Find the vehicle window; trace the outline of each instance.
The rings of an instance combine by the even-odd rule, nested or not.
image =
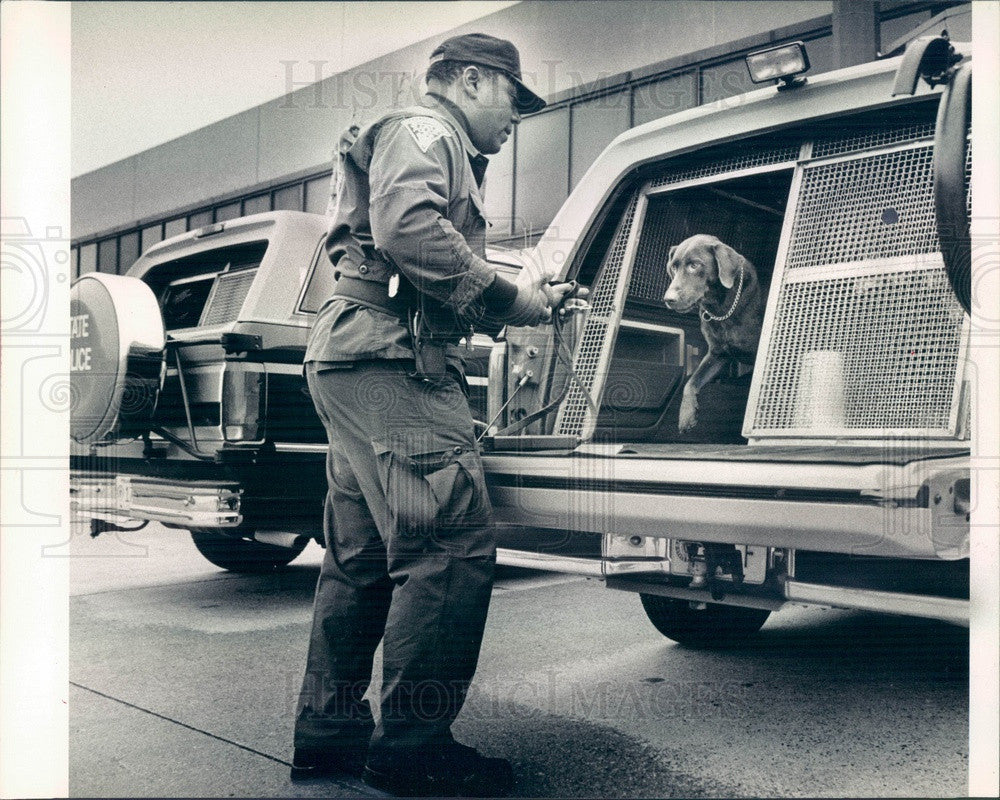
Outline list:
[[[214,282],[215,275],[203,278],[190,278],[173,282],[167,286],[161,297],[161,310],[166,331],[197,326]]]
[[[309,274],[307,285],[298,312],[314,314],[332,294],[335,283],[335,269],[329,260],[323,247],[319,247],[311,270]]]
[[[773,269],[794,169],[788,167],[743,177],[720,177],[720,181],[673,189],[666,182],[660,191],[648,190],[627,286],[621,324],[604,381],[604,399],[595,432],[596,439],[625,436],[634,441],[664,442],[691,441],[738,444],[749,385],[749,375],[732,374],[700,395],[710,424],[688,434],[680,434],[676,424],[681,386],[708,350],[697,314],[672,312],[662,301],[670,281],[666,269],[670,248],[694,234],[708,234],[730,245],[752,263],[765,296]],[[607,277],[599,273],[594,284],[596,298],[611,297],[604,287],[616,269],[613,257],[603,262]]]
[[[166,330],[175,330],[203,325],[225,323],[235,319],[248,293],[254,277],[267,249],[268,242],[262,241],[216,249],[156,265],[143,276],[143,280],[150,285],[159,300]]]

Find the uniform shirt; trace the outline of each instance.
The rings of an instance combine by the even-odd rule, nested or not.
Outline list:
[[[433,95],[425,95],[422,105],[390,113],[363,130],[345,158],[341,193],[326,245],[332,267],[340,274],[387,284],[395,266],[424,296],[428,319],[460,321],[466,328],[486,311],[481,292],[492,283],[497,271],[484,260],[486,227],[481,190],[487,159],[473,146],[453,105]],[[413,359],[411,339],[407,326],[395,316],[340,298],[331,298],[322,306],[315,321],[304,361],[336,362],[369,359]],[[448,346],[448,363],[460,367],[461,355],[458,347]]]

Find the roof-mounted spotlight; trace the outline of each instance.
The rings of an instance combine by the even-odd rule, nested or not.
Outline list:
[[[800,86],[806,82],[806,78],[800,75],[810,69],[810,62],[803,42],[799,41],[748,54],[745,59],[752,83],[763,83],[775,79],[779,91]]]

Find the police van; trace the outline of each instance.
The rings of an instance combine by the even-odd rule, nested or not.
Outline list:
[[[587,171],[534,249],[495,257],[506,269],[541,279],[575,280],[590,289],[589,300],[562,308],[552,325],[507,330],[499,342],[475,337],[469,375],[503,564],[591,576],[614,588],[639,593],[651,622],[669,638],[697,645],[724,644],[750,635],[787,603],[873,610],[968,623],[969,609],[970,434],[973,393],[970,366],[970,48],[939,36],[915,41],[902,57],[807,77],[808,57],[798,42],[747,57],[759,90],[647,123],[618,136]],[[314,312],[331,292],[332,273],[322,249],[326,218],[297,212],[273,212],[212,225],[154,245],[124,276],[85,274],[73,284],[72,505],[96,533],[156,522],[190,530],[196,547],[213,563],[231,570],[270,569],[290,562],[321,530],[325,440],[300,371]],[[753,264],[765,301],[756,359],[751,366],[731,365],[699,392],[697,424],[684,430],[678,423],[685,383],[708,350],[698,316],[665,305],[670,248],[696,233],[716,237]]]

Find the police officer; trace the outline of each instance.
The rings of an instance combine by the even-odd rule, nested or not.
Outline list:
[[[324,529],[327,547],[315,596],[313,629],[296,722],[292,779],[333,772],[361,773],[369,784],[398,795],[496,796],[508,791],[514,779],[509,761],[484,757],[455,741],[449,728],[461,708],[476,667],[492,586],[496,548],[487,493],[466,395],[459,341],[475,327],[496,334],[503,325],[531,326],[546,322],[572,286],[506,281],[484,259],[485,237],[482,190],[488,155],[499,152],[524,113],[540,110],[546,104],[522,82],[518,50],[510,43],[481,33],[448,38],[432,53],[422,105],[391,112],[363,129],[345,156],[339,204],[326,245],[337,279],[334,293],[318,313],[305,357],[308,386],[329,439]],[[383,675],[378,728],[365,699],[378,641],[383,640]]]

